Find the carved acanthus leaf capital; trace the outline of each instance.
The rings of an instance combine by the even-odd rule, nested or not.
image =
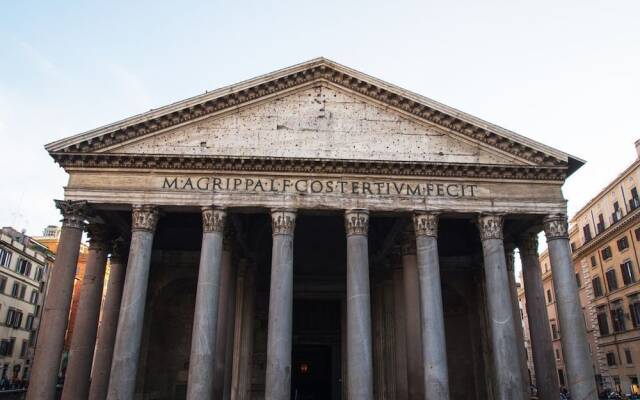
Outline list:
[[[545,235],[547,240],[562,239],[562,238],[567,239],[568,237],[568,225],[567,216],[563,214],[548,215],[543,221]]]
[[[210,206],[208,207],[203,207],[202,212],[203,232],[208,233],[212,232],[216,232],[223,233],[225,225],[226,217],[226,211],[222,208],[214,207]]]
[[[63,226],[85,230],[87,216],[91,213],[87,201],[72,201],[54,200],[56,206],[60,211],[63,216],[62,222]]]
[[[345,211],[345,227],[347,236],[356,235],[368,235],[369,221],[369,211],[364,209],[354,209]]]
[[[90,223],[87,227],[88,237],[90,245],[90,250],[108,250],[110,237],[108,228],[105,224],[97,223]]]
[[[413,219],[415,233],[416,237],[423,236],[437,237],[438,231],[438,216],[436,213],[418,212],[414,212]]]
[[[126,241],[121,237],[119,237],[112,241],[111,255],[110,259],[111,261],[111,265],[116,264],[122,264],[127,256],[128,249],[128,245]]]
[[[538,256],[538,234],[532,233],[528,233],[528,234],[521,236],[518,243],[519,252],[523,255],[533,255]]]
[[[498,239],[503,240],[503,216],[500,214],[483,214],[478,217],[478,225],[480,233],[481,239],[482,240]]]
[[[271,211],[272,225],[272,235],[293,235],[295,229],[296,215],[295,210],[287,209],[275,209]]]
[[[155,229],[158,221],[159,215],[158,208],[154,206],[148,205],[134,205],[132,208],[132,231],[142,231],[153,232]]]

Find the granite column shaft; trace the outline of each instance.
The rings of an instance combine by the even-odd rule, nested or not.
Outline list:
[[[132,215],[132,233],[127,267],[112,361],[107,400],[132,400],[134,395],[142,335],[146,299],[153,240],[158,217],[158,211],[156,207],[144,205],[134,205]]]
[[[42,322],[39,329],[43,334],[39,335],[27,396],[27,400],[54,400],[69,312],[77,264],[87,208],[87,203],[82,201],[56,201],[56,205],[61,211],[63,215],[63,222],[56,257],[51,274],[48,291],[43,308]]]
[[[367,210],[348,210],[345,214],[345,222],[347,237],[347,378],[348,396],[349,400],[370,400],[374,398],[373,389],[373,373],[370,290],[368,248],[368,236],[369,214]]]
[[[267,357],[265,395],[265,400],[289,400],[291,389],[291,370],[293,299],[293,245],[296,215],[294,211],[277,209],[271,212],[273,234],[271,275],[269,301],[267,351]]]
[[[554,215],[545,218],[544,225],[553,277],[553,284],[556,295],[556,301],[561,331],[561,339],[567,374],[567,380],[572,399],[579,400],[589,400],[598,398],[591,358],[589,352],[584,317],[579,298],[568,235],[568,227],[566,215]]]

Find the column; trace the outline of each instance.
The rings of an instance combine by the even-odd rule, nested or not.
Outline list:
[[[490,337],[492,348],[493,365],[495,373],[495,400],[506,400],[523,399],[521,372],[519,366],[519,360],[515,326],[513,315],[503,239],[503,216],[495,214],[486,214],[479,217],[478,222],[483,249],[488,321],[490,328]]]
[[[373,391],[373,374],[372,351],[369,267],[368,252],[368,236],[369,214],[367,210],[356,209],[345,211],[345,223],[347,239],[347,375],[348,400],[370,400],[374,398]]]
[[[402,256],[404,287],[404,298],[406,333],[406,346],[408,393],[408,399],[413,400],[424,399],[424,369],[421,324],[420,285],[416,254],[416,242],[415,235],[411,232],[406,235],[404,244],[402,247]]]
[[[187,391],[187,399],[194,400],[211,398],[213,393],[214,366],[216,361],[214,358],[216,341],[220,284],[220,279],[222,263],[223,236],[226,213],[223,209],[211,207],[202,207],[203,234],[200,260],[192,336]]]
[[[415,213],[413,219],[416,239],[417,257],[417,267],[419,276],[421,316],[422,352],[424,363],[424,378],[425,398],[445,400],[449,399],[448,373],[442,296],[438,249],[437,245],[438,215],[431,213]]]
[[[80,291],[77,314],[70,347],[69,360],[61,400],[87,399],[89,392],[90,378],[97,333],[106,264],[108,252],[107,233],[105,225],[91,224],[88,229],[90,244],[85,273]]]
[[[132,212],[132,231],[129,254],[117,329],[112,362],[107,400],[131,400],[134,396],[143,326],[148,280],[154,234],[158,219],[158,211],[156,207],[145,205],[134,205]]]
[[[516,330],[516,339],[518,347],[519,365],[521,372],[521,377],[523,384],[522,388],[523,394],[526,398],[530,397],[530,386],[529,377],[526,359],[526,350],[524,344],[524,333],[518,299],[515,275],[515,260],[514,255],[515,245],[509,243],[505,245],[505,253],[507,264],[507,269],[509,282],[510,296],[514,322]]]
[[[549,321],[544,293],[542,274],[539,262],[537,234],[531,233],[520,238],[518,245],[521,258],[527,310],[537,391],[540,400],[556,400],[560,391],[549,325]]]
[[[104,400],[107,395],[108,385],[113,354],[113,348],[115,343],[116,331],[125,276],[125,260],[123,259],[126,248],[123,240],[116,240],[112,250],[109,265],[109,274],[106,293],[102,308],[102,317],[98,328],[97,341],[91,378],[91,382],[88,400]]]
[[[566,215],[552,215],[544,219],[544,227],[553,276],[553,284],[556,295],[556,301],[561,331],[561,339],[565,360],[568,384],[572,399],[597,399],[597,391],[589,353],[584,319],[579,298],[568,235],[568,227]]]
[[[293,237],[295,226],[296,213],[292,210],[276,209],[271,212],[273,236],[268,322],[267,357],[265,395],[265,400],[289,400],[291,387],[292,318],[293,286]]]
[[[87,202],[83,201],[65,201],[55,200],[56,207],[60,209],[63,216],[61,233],[56,256],[43,309],[42,321],[39,329],[41,333],[39,338],[31,374],[30,383],[27,395],[27,400],[54,400],[56,387],[69,311],[80,245],[86,217],[88,211]]]
[[[228,334],[229,326],[233,324],[233,320],[229,319],[231,313],[230,304],[232,301],[231,296],[234,292],[233,287],[232,275],[230,239],[228,235],[225,235],[223,242],[222,260],[220,278],[220,286],[218,308],[218,320],[216,328],[216,338],[214,364],[213,387],[213,398],[218,399],[223,399],[225,388],[225,369],[227,358]]]

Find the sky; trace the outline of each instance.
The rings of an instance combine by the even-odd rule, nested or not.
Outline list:
[[[0,25],[0,226],[12,226],[38,236],[46,225],[59,223],[60,217],[51,200],[62,197],[67,175],[45,152],[44,144],[213,89],[322,56],[446,104],[588,161],[586,165],[569,178],[563,190],[573,214],[638,156],[633,143],[640,138],[640,129],[634,124],[639,116],[640,70],[640,2],[620,0],[508,1],[285,1],[181,2],[145,1],[24,1],[3,2]]]

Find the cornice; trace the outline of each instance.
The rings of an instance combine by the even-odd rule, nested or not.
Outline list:
[[[608,242],[614,237],[623,231],[630,228],[633,224],[640,222],[640,208],[637,209],[626,215],[617,223],[613,226],[608,228],[602,233],[598,235],[594,238],[574,251],[572,259],[576,260],[582,257]]]
[[[358,174],[394,176],[422,176],[456,178],[502,179],[548,181],[564,181],[568,173],[567,167],[547,167],[520,165],[476,164],[418,162],[384,161],[333,159],[313,159],[291,158],[177,155],[98,154],[76,153],[52,153],[53,158],[64,168],[117,168],[140,169],[228,171],[267,172],[299,173]]]
[[[324,59],[319,59],[236,85],[222,89],[159,109],[130,119],[47,145],[46,149],[56,158],[57,153],[83,153],[92,152],[195,120],[269,96],[316,81],[325,81],[371,98],[424,120],[454,131],[475,141],[480,142],[540,166],[569,168],[571,159],[581,164],[581,161],[555,150],[451,108]]]

